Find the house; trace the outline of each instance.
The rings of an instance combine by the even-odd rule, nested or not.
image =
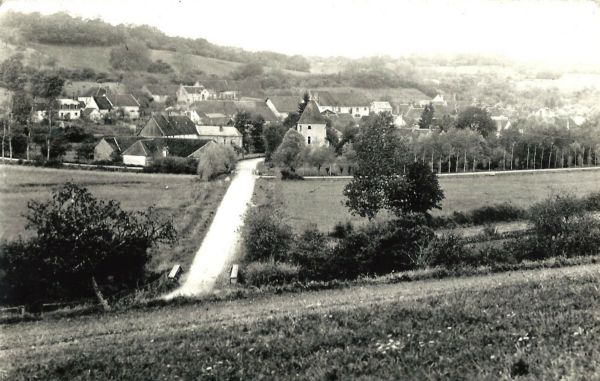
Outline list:
[[[385,101],[372,101],[370,107],[370,112],[376,114],[383,112],[387,112],[392,113],[392,107],[389,102]]]
[[[98,109],[94,108],[85,108],[82,113],[82,117],[93,122],[98,123],[102,120],[102,115]]]
[[[187,139],[170,139],[156,138],[154,139],[147,139],[139,140],[134,143],[122,153],[123,162],[125,165],[146,166],[151,165],[154,160],[158,158],[169,157],[181,157],[186,158],[191,157],[198,158],[200,155],[208,146],[216,144],[213,140]]]
[[[403,119],[406,124],[406,127],[412,127],[418,124],[421,119],[421,118],[424,108],[411,106],[409,108],[404,115],[402,115]]]
[[[34,123],[38,123],[45,119],[47,116],[48,112],[48,102],[47,100],[38,98],[33,101],[32,110],[32,120]]]
[[[140,104],[134,96],[130,94],[113,94],[106,97],[114,109],[122,113],[124,117],[128,119],[135,120],[139,118],[140,114]]]
[[[146,93],[152,98],[154,102],[165,103],[169,98],[176,99],[179,86],[175,85],[166,85],[150,84],[142,87],[142,91]]]
[[[344,113],[350,114],[357,118],[369,115],[371,102],[367,97],[360,93],[356,92],[343,92],[335,93],[327,91],[321,91],[317,92],[309,92],[311,99],[317,102],[320,111],[330,110],[339,114]]]
[[[102,116],[106,115],[112,111],[113,107],[109,99],[104,96],[94,96],[93,98],[98,108],[98,110]]]
[[[241,101],[223,100],[207,100],[209,101],[196,102],[189,106],[189,110],[194,110],[200,116],[204,115],[219,114],[224,116],[233,120],[238,112],[247,112],[253,115],[258,115],[262,116],[267,124],[271,123],[275,123],[279,121],[279,119],[272,110],[268,107],[264,101],[258,100],[245,100]]]
[[[328,146],[328,142],[326,139],[326,119],[322,116],[317,103],[313,100],[310,100],[306,106],[298,122],[296,130],[304,137],[307,145],[312,146]]]
[[[271,96],[266,99],[265,103],[270,110],[280,119],[285,119],[290,113],[297,112],[299,103],[302,102],[302,98],[295,96]]]
[[[144,137],[158,137],[184,139],[199,139],[198,131],[197,131],[196,126],[187,116],[175,115],[154,114],[139,133],[139,136]]]
[[[90,96],[86,97],[77,97],[77,100],[83,103],[84,105],[84,109],[92,108],[93,109],[99,110],[99,108],[95,101],[93,96]]]
[[[237,146],[242,148],[242,135],[237,128],[232,126],[212,125],[211,126],[205,125],[196,126],[199,139],[206,140],[213,140],[217,143],[222,145],[229,144]]]
[[[498,135],[504,130],[509,128],[511,127],[511,123],[508,117],[504,116],[492,116],[491,118],[494,122],[496,126],[497,134]]]
[[[77,100],[66,98],[59,98],[55,100],[53,109],[57,110],[57,115],[59,119],[64,120],[71,120],[80,119],[82,111],[85,107],[84,103]]]
[[[230,126],[234,124],[234,120],[233,118],[220,113],[203,113],[199,116],[199,120],[196,124],[200,125],[211,126]]]
[[[94,161],[111,161],[118,157],[122,155],[122,153],[134,143],[141,139],[138,137],[104,137],[98,142],[94,148]]]
[[[205,80],[201,82],[203,83],[197,82],[192,86],[180,85],[176,93],[177,101],[178,104],[191,105],[192,103],[210,100],[234,100],[238,98],[238,92],[230,88],[226,80]]]

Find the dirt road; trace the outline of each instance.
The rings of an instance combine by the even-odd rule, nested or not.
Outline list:
[[[236,168],[236,172],[228,189],[218,209],[211,225],[199,249],[196,254],[182,286],[165,297],[170,298],[179,295],[193,296],[201,294],[212,290],[218,277],[227,261],[235,254],[239,247],[241,239],[240,235],[243,224],[243,217],[251,200],[255,183],[257,177],[254,172],[257,164],[264,159],[258,158],[239,162]]]

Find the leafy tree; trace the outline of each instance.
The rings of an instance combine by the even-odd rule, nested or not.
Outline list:
[[[265,147],[263,137],[263,131],[265,120],[262,115],[257,115],[252,119],[251,124],[250,136],[251,140],[252,150],[255,153],[265,153]]]
[[[288,128],[280,124],[270,124],[263,127],[263,139],[265,150],[266,160],[270,161],[275,150],[279,147]]]
[[[289,113],[287,117],[284,120],[283,125],[291,128],[295,128],[306,106],[310,100],[310,96],[307,91],[303,95],[303,99],[298,105],[298,111]]]
[[[293,173],[302,162],[302,153],[305,145],[303,136],[291,128],[285,134],[281,143],[273,155],[273,162],[280,167],[289,168]]]
[[[228,173],[234,169],[237,158],[234,150],[231,146],[223,145],[211,144],[202,152],[198,160],[197,174],[205,181],[211,180],[218,175],[224,173]]]
[[[302,101],[298,104],[298,116],[301,116],[305,108],[310,100],[310,96],[308,92],[303,93],[303,97]]]
[[[486,110],[480,108],[475,106],[471,106],[462,111],[459,115],[455,126],[460,129],[469,128],[478,132],[484,137],[485,137],[496,132],[496,125]]]
[[[335,158],[335,152],[333,148],[329,147],[320,146],[312,149],[307,153],[306,157],[306,161],[311,165],[317,168],[319,174],[322,166],[332,162]]]
[[[7,59],[0,64],[0,80],[5,87],[13,91],[23,90],[25,85],[27,81],[25,75],[25,69],[23,64],[21,60],[22,56],[17,55]]]
[[[436,177],[432,173],[430,169],[422,164],[408,164],[409,160],[406,156],[407,149],[405,144],[398,135],[393,125],[393,117],[388,113],[382,113],[370,119],[356,139],[353,145],[356,152],[357,167],[352,180],[344,189],[346,199],[345,203],[352,213],[371,219],[382,209],[387,209],[399,216],[406,214],[419,213],[425,213],[433,207],[438,207],[442,196]],[[408,174],[403,172],[408,168]]]
[[[264,73],[263,65],[254,62],[250,63],[244,65],[233,73],[232,74],[233,78],[238,80],[245,79],[262,76]]]
[[[249,112],[243,111],[237,113],[234,117],[234,126],[242,135],[242,148],[249,153],[251,144],[250,137],[250,132],[253,125],[253,120],[252,116]]]
[[[72,183],[66,183],[54,192],[51,201],[29,201],[26,227],[35,231],[35,236],[30,242],[21,242],[21,250],[13,245],[13,254],[4,259],[10,265],[5,269],[9,281],[14,281],[14,293],[20,293],[19,287],[29,287],[18,280],[24,272],[39,278],[35,285],[39,286],[37,295],[29,293],[23,302],[33,302],[32,298],[42,296],[46,298],[85,297],[94,294],[106,310],[110,308],[103,294],[103,289],[119,290],[135,287],[146,276],[145,267],[150,258],[148,250],[157,243],[173,243],[176,238],[176,232],[171,222],[160,218],[152,207],[140,212],[127,212],[122,210],[118,202],[97,200],[87,189]]]
[[[244,243],[246,251],[246,259],[250,261],[285,260],[293,241],[293,233],[291,228],[285,221],[284,216],[279,209],[268,205],[261,205],[251,209],[245,219],[245,224],[248,228],[244,230]]]
[[[112,67],[119,70],[132,71],[136,70],[139,71],[147,70],[151,63],[148,47],[143,43],[136,41],[127,41],[126,43],[117,46],[112,49],[111,48],[109,61]]]
[[[418,121],[419,128],[423,129],[427,129],[431,128],[433,122],[434,116],[434,109],[432,104],[431,103],[427,105],[426,105],[423,110],[419,122]]]
[[[34,75],[31,81],[31,93],[35,96],[46,98],[48,103],[48,128],[46,144],[46,160],[50,160],[52,143],[51,145],[52,118],[53,112],[52,108],[54,100],[62,91],[64,84],[64,79],[58,74],[48,71],[40,71]]]

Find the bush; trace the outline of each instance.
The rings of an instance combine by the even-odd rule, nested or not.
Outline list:
[[[243,272],[243,277],[246,284],[254,286],[273,285],[281,285],[298,281],[299,267],[293,264],[271,261],[269,262],[253,262],[249,264]]]
[[[144,167],[144,172],[153,173],[162,173],[185,174],[195,174],[197,166],[197,160],[194,158],[184,158],[180,157],[170,156],[168,157],[158,158],[153,161],[150,166]]]
[[[281,170],[281,179],[284,180],[304,180],[304,177],[296,173],[286,169],[282,169],[284,170]]]
[[[234,149],[230,146],[211,144],[203,151],[198,159],[197,173],[201,178],[202,180],[206,181],[210,180],[223,173],[229,173],[234,169],[237,158]]]
[[[314,227],[306,230],[297,238],[293,249],[290,254],[292,262],[300,266],[299,276],[301,280],[315,280],[320,281],[333,279],[336,274],[334,253],[327,243],[327,237]]]
[[[244,244],[248,261],[264,261],[269,260],[280,261],[284,261],[288,258],[288,253],[293,241],[293,236],[291,227],[284,222],[282,214],[278,212],[275,208],[265,205],[250,210],[245,219]]]
[[[487,223],[493,222],[512,221],[524,218],[525,216],[525,211],[521,208],[515,206],[509,203],[504,203],[481,207],[470,212],[472,222],[477,225]]]
[[[335,224],[332,232],[329,233],[330,237],[342,239],[342,238],[346,238],[349,235],[354,231],[354,227],[350,221],[345,222],[347,223],[339,222]]]
[[[434,266],[444,266],[450,268],[455,268],[466,265],[477,265],[477,258],[465,245],[462,237],[454,233],[449,233],[433,239],[428,245],[427,249],[430,259],[430,264]]]

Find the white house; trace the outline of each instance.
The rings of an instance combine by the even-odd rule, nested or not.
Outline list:
[[[389,102],[385,101],[372,101],[370,107],[370,112],[376,114],[383,112],[387,112],[392,113],[393,109]]]
[[[326,139],[326,119],[321,115],[318,104],[314,100],[310,100],[306,106],[297,124],[297,132],[301,134],[305,139],[306,146],[329,146],[328,142]]]
[[[77,100],[66,98],[58,98],[55,102],[57,113],[58,118],[62,120],[73,120],[81,118],[84,105],[83,103]]]
[[[238,129],[232,126],[210,126],[200,125],[196,127],[199,139],[208,140],[213,140],[217,143],[223,145],[229,144],[239,146],[237,147],[242,147],[242,134],[238,130]]]
[[[311,99],[317,102],[320,112],[327,110],[329,110],[338,114],[343,113],[350,114],[357,118],[369,115],[371,103],[370,100],[360,93],[354,92],[344,92],[334,93],[327,91],[320,91],[318,92],[311,93]]]

